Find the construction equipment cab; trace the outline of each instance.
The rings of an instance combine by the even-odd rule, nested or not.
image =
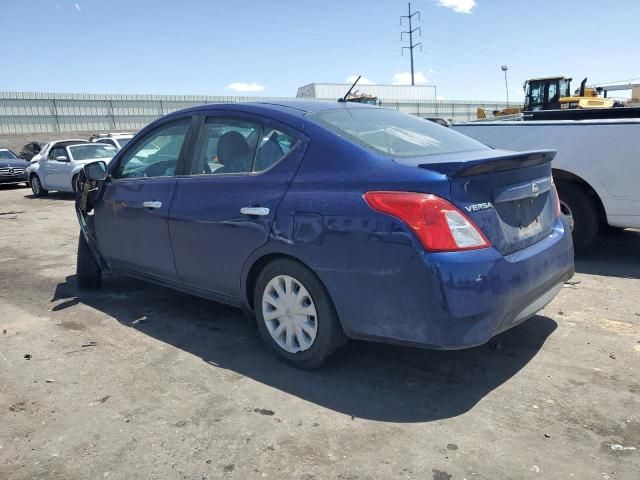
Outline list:
[[[590,108],[612,108],[616,106],[614,100],[600,97],[598,88],[586,87],[587,77],[582,81],[579,89],[571,97],[571,78],[561,77],[547,77],[527,80],[524,84],[525,98],[524,111],[554,110],[561,109]]]

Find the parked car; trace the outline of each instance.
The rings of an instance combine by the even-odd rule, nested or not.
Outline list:
[[[90,141],[92,142],[108,144],[114,146],[119,149],[123,148],[133,137],[133,134],[129,133],[110,133],[106,134],[98,134],[92,137]]]
[[[81,289],[100,286],[102,270],[111,270],[240,307],[256,314],[259,331],[266,344],[286,361],[298,367],[316,367],[349,338],[453,349],[475,346],[531,317],[554,297],[573,273],[573,246],[551,177],[552,150],[520,153],[495,150],[452,130],[394,110],[351,103],[286,102],[206,105],[169,114],[144,128],[110,163],[96,162],[83,167],[82,194],[76,202],[82,231],[78,246],[77,277]]]
[[[0,148],[0,184],[13,184],[24,183],[28,186],[29,185],[26,170],[30,163],[20,158],[10,149]]]
[[[83,139],[65,139],[61,140],[51,141],[46,144],[42,148],[40,152],[32,157],[30,161],[32,163],[37,163],[42,159],[46,159],[52,149],[63,144],[71,144],[88,143],[88,141]]]
[[[27,170],[30,185],[34,196],[39,197],[47,194],[49,190],[53,190],[65,192],[76,192],[78,175],[84,164],[97,160],[109,161],[118,150],[110,145],[85,143],[79,144],[72,142],[58,142],[48,153],[47,157],[34,164],[30,164]]]
[[[23,146],[19,154],[20,157],[28,161],[29,161],[36,155],[40,153],[42,149],[46,146],[48,142],[33,141]]]

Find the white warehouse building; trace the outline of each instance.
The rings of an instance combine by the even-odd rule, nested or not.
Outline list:
[[[436,90],[436,85],[387,85],[377,84],[373,85],[365,84],[357,84],[351,94],[372,96],[377,97],[383,104],[398,101],[411,101],[415,102],[426,101],[433,101],[437,99]],[[313,83],[298,88],[296,98],[306,98],[330,100],[336,100],[344,96],[351,86],[351,84],[330,83]]]

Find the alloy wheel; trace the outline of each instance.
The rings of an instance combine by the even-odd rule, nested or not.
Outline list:
[[[292,354],[308,350],[314,343],[318,330],[317,315],[316,308],[309,292],[300,281],[288,275],[279,275],[269,281],[264,290],[262,300],[262,314],[266,326],[271,336],[278,346],[287,352]]]
[[[40,191],[40,183],[38,177],[34,175],[31,179],[31,187],[33,192],[35,196],[39,195]]]

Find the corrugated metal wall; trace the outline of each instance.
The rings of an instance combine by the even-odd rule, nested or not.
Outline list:
[[[0,92],[0,134],[35,133],[78,131],[92,132],[103,131],[123,131],[138,130],[153,120],[165,114],[184,108],[207,103],[256,101],[265,100],[297,100],[293,98],[269,97],[194,96],[154,95],[62,94],[11,92]],[[381,105],[424,117],[437,117],[458,121],[470,120],[475,118],[477,108],[481,107],[489,110],[505,108],[506,104],[502,102],[452,101],[407,101],[387,103]],[[332,99],[324,101],[336,101]]]

